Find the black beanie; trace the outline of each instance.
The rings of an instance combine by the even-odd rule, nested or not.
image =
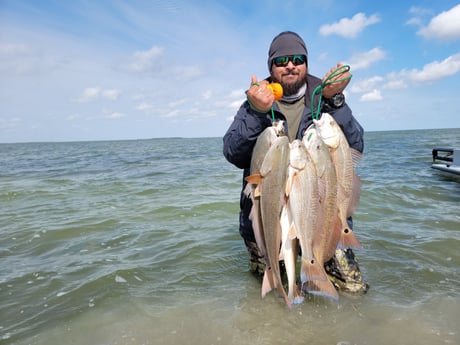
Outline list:
[[[289,31],[285,31],[276,36],[273,40],[270,46],[268,54],[268,68],[270,72],[273,60],[274,59],[281,56],[296,55],[304,55],[308,57],[307,49],[305,44],[302,38],[297,34],[293,32]]]

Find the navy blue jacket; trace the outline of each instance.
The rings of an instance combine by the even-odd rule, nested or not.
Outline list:
[[[254,235],[251,222],[248,217],[252,206],[252,202],[243,192],[246,185],[245,177],[249,176],[252,152],[258,137],[266,128],[272,125],[271,111],[266,113],[259,113],[252,109],[246,100],[241,106],[228,130],[223,138],[223,153],[227,160],[239,168],[244,169],[242,190],[240,200],[240,223],[239,232],[244,239],[250,241],[255,242]],[[321,110],[332,115],[341,128],[347,139],[350,146],[358,151],[363,152],[364,145],[363,138],[364,130],[353,116],[351,110],[347,104],[337,109],[332,108],[323,102]],[[313,123],[310,108],[311,96],[315,88],[321,83],[320,79],[312,75],[308,75],[307,80],[307,89],[305,95],[305,106],[299,127],[296,137],[298,139],[302,139],[304,133],[309,126]],[[286,135],[289,130],[286,126],[285,116],[281,113],[275,101],[273,108],[276,120],[284,120]],[[315,101],[316,105],[318,100],[316,97]]]

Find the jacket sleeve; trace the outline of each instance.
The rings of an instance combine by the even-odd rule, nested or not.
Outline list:
[[[247,101],[245,101],[241,106],[236,115],[232,123],[223,138],[223,154],[228,161],[238,167],[244,169],[249,168],[253,149],[258,136],[262,131],[271,125],[271,122],[266,113],[259,113],[251,109]]]
[[[328,107],[329,112],[334,118],[341,128],[351,148],[355,149],[360,152],[363,152],[364,148],[364,131],[362,127],[353,115],[351,110],[347,104],[346,104],[340,108],[331,110],[333,108]]]

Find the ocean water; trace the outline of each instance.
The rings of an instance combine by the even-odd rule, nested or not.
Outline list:
[[[358,169],[363,183],[360,203],[354,217],[354,230],[365,248],[355,253],[371,289],[365,296],[349,296],[342,294],[338,303],[320,298],[309,298],[289,311],[274,291],[261,299],[259,282],[249,273],[245,248],[238,232],[238,210],[242,172],[223,159],[221,138],[187,139],[178,138],[131,141],[50,143],[0,144],[0,344],[252,344],[419,344],[460,344],[460,207],[460,180],[430,168],[432,147],[460,147],[460,129],[366,132],[365,155]]]

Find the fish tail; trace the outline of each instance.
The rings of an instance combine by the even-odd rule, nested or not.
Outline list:
[[[291,292],[289,292],[288,296],[291,303],[292,304],[299,304],[303,303],[304,299],[304,297],[298,291]]]
[[[303,290],[310,294],[319,296],[329,298],[337,302],[338,302],[339,298],[338,292],[330,280],[319,280],[309,281],[303,286]]]
[[[320,263],[315,259],[312,259],[308,260],[302,257],[301,264],[301,269],[300,273],[301,277],[301,282],[304,283],[308,281],[315,280],[328,280],[327,275],[324,269]]]
[[[291,312],[292,308],[291,302],[283,286],[279,270],[279,266],[277,266],[277,270],[273,270],[273,281],[278,291],[279,296],[283,298],[287,306]]]
[[[292,310],[292,305],[290,300],[284,289],[284,288],[280,282],[278,285],[277,283],[277,287],[279,295],[283,298],[287,306],[290,311]]]
[[[262,298],[264,298],[272,289],[276,287],[280,296],[283,298],[289,310],[292,310],[292,307],[291,302],[283,287],[281,282],[275,283],[275,274],[271,269],[267,267],[264,274],[262,285],[261,294]]]

